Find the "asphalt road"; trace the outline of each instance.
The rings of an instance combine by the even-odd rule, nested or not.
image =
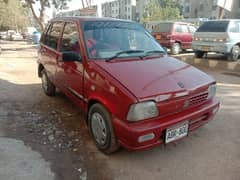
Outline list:
[[[214,120],[179,142],[165,146],[160,146],[149,150],[138,152],[132,152],[122,149],[116,153],[109,156],[105,156],[96,149],[85,124],[83,113],[59,92],[56,97],[51,98],[44,95],[42,91],[40,81],[37,76],[36,53],[36,48],[31,45],[22,42],[14,43],[3,42],[1,45],[3,48],[3,52],[0,56],[0,143],[2,143],[2,138],[10,138],[23,142],[27,149],[29,149],[40,154],[42,159],[47,166],[46,171],[51,171],[50,174],[54,174],[55,180],[98,179],[154,180],[158,179],[175,180],[240,180],[240,73],[236,73],[211,69],[201,69],[216,78],[218,85],[217,97],[221,100],[221,108]],[[0,157],[0,169],[7,168],[1,164],[1,155]]]

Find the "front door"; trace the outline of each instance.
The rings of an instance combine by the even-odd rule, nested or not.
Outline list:
[[[58,68],[57,72],[58,76],[58,80],[60,85],[64,90],[66,94],[75,100],[79,102],[81,102],[82,101],[84,97],[83,92],[83,78],[84,68],[82,63],[81,60],[77,61],[64,61],[60,59],[58,61]],[[60,44],[60,53],[68,52],[72,52],[77,53],[81,56],[80,47],[79,34],[77,28],[77,24],[72,22],[69,22],[65,24],[62,37]]]

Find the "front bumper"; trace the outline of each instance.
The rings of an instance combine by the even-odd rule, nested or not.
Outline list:
[[[134,123],[129,123],[116,118],[113,119],[114,129],[119,142],[123,147],[129,150],[142,150],[156,146],[165,143],[165,133],[166,129],[177,124],[185,121],[189,121],[189,132],[193,131],[199,127],[213,119],[214,115],[215,115],[219,108],[219,102],[215,99],[206,104],[186,110],[182,112],[164,117],[159,119],[153,120],[146,120]],[[154,138],[150,140],[143,142],[139,142],[139,137],[148,134],[154,134]]]

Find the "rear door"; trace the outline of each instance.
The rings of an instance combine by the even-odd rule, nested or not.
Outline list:
[[[83,64],[81,60],[75,61],[70,59],[69,61],[64,61],[60,59],[59,58],[58,65],[57,74],[58,80],[64,89],[67,95],[71,96],[72,97],[76,100],[80,100],[81,104],[82,103],[83,97],[83,77],[84,69]],[[64,28],[60,44],[60,52],[63,53],[70,52],[77,53],[81,58],[80,45],[80,38],[78,30],[78,26],[77,23],[73,22],[67,22],[64,27]]]
[[[176,23],[174,27],[175,31],[174,36],[174,40],[179,42],[181,43],[181,47],[184,49],[192,47],[191,46],[192,38],[189,32],[187,24],[182,24]]]
[[[48,76],[52,82],[56,83],[56,79],[57,61],[58,59],[60,54],[58,51],[58,46],[59,38],[61,34],[64,23],[62,22],[53,22],[49,27],[41,45],[41,49],[39,51],[40,55],[41,53],[42,60],[41,60],[43,65],[47,72]]]

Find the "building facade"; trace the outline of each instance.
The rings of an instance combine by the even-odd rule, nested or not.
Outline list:
[[[218,0],[197,0],[199,1],[193,0],[184,0],[183,4],[182,5],[182,14],[184,18],[204,18],[215,19],[219,17],[219,7],[217,6]],[[224,13],[224,18],[240,18],[240,2],[239,0],[235,0],[233,1],[232,10],[230,11],[225,10]]]
[[[102,16],[105,17],[110,17],[123,19],[136,20],[136,0],[114,0],[116,1],[106,2],[101,5],[102,11]]]
[[[71,11],[62,12],[58,14],[57,13],[57,17],[64,17],[65,15],[65,17],[69,16],[67,17],[72,16],[98,16],[97,9],[97,5],[93,5],[93,6],[85,8],[75,10]]]

